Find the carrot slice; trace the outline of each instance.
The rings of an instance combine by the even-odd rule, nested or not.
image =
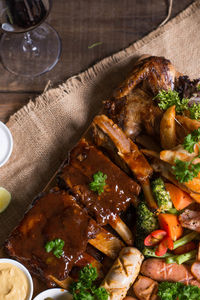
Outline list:
[[[169,183],[165,183],[165,187],[168,192],[169,192],[171,200],[172,201],[174,206],[177,210],[181,210],[183,209],[192,203],[193,203],[193,201],[189,194],[188,194],[173,184]]]
[[[173,252],[175,255],[178,255],[186,253],[197,248],[196,244],[195,243],[191,241],[192,242],[189,242],[186,244],[175,249]]]
[[[178,218],[176,215],[170,214],[161,213],[160,215],[159,213],[158,219],[161,229],[165,230],[170,238],[174,241],[181,237],[183,232],[183,229],[181,225],[178,220]]]

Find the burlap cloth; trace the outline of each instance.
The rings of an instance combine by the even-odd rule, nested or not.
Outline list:
[[[0,244],[4,242],[9,233],[15,225],[17,225],[31,201],[46,185],[67,155],[67,151],[76,143],[89,125],[95,114],[97,114],[101,107],[102,100],[108,97],[112,91],[125,77],[131,69],[136,59],[143,54],[147,53],[153,55],[164,56],[172,61],[179,71],[194,77],[199,77],[200,61],[200,1],[197,1],[171,21],[164,26],[156,30],[141,40],[133,44],[126,49],[101,61],[83,73],[69,79],[58,87],[49,90],[24,107],[11,117],[7,125],[11,130],[14,140],[14,149],[11,157],[8,163],[0,169],[0,185],[6,187],[12,194],[12,202],[6,211],[0,215]]]

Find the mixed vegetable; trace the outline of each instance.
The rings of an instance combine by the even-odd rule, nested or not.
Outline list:
[[[195,240],[199,239],[199,234],[193,231],[184,235],[184,231],[179,221],[178,216],[181,211],[193,202],[190,196],[176,186],[170,183],[164,183],[163,179],[159,177],[151,183],[153,194],[158,205],[158,209],[154,212],[150,211],[144,201],[140,202],[137,209],[137,237],[136,241],[137,247],[140,242],[140,249],[143,249],[143,254],[147,257],[160,257],[165,258],[167,263],[173,263],[175,262],[179,264],[195,259],[197,252],[197,246]],[[140,239],[138,243],[138,236],[140,236]]]

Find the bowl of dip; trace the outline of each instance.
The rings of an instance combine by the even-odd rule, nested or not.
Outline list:
[[[73,298],[73,297],[68,291],[61,288],[52,288],[54,289],[49,289],[44,291],[35,297],[33,300],[72,300]]]
[[[0,259],[0,299],[12,300],[16,299],[25,300],[30,300],[32,299],[33,291],[33,283],[32,278],[28,270],[20,263],[14,260],[10,259]]]

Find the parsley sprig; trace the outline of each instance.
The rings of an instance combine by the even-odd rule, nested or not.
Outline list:
[[[198,143],[200,142],[200,128],[197,129],[192,132],[192,133],[187,135],[184,140],[183,145],[184,149],[188,151],[189,153],[193,153],[194,151],[194,147],[196,144],[199,145]]]
[[[94,284],[94,282],[97,278],[98,276],[96,268],[95,268],[90,265],[88,265],[82,269],[79,274],[79,278],[77,282],[73,282],[71,286],[70,285],[70,290],[73,296],[73,300],[107,300],[109,295],[105,288],[101,287],[97,288]]]
[[[197,158],[194,158],[194,159],[188,162],[182,161],[178,159],[175,160],[175,165],[173,166],[172,167],[173,172],[177,180],[182,183],[191,181],[193,178],[197,177],[197,176],[200,171],[200,163],[194,164],[193,165],[193,160]]]
[[[195,300],[200,299],[200,288],[199,288],[196,286],[189,285],[185,285],[179,282],[174,283],[170,282],[163,282],[159,284],[158,291],[158,296],[159,296],[161,300]]]
[[[190,115],[191,119],[199,120],[200,118],[200,105],[195,103],[190,107],[189,106]]]
[[[174,105],[176,106],[176,112],[178,113],[182,113],[183,111],[188,109],[188,105],[189,99],[186,98],[180,99],[179,94],[177,91],[167,90],[169,91],[161,90],[158,94],[154,99],[156,99],[160,102],[158,102],[158,106],[163,110],[167,110],[170,107]]]
[[[53,240],[46,243],[45,247],[46,251],[46,252],[50,253],[49,252],[53,251],[53,254],[58,258],[60,258],[63,254],[63,249],[65,242],[61,239],[58,238],[58,239]]]
[[[178,92],[173,90],[173,91],[169,89],[168,91],[162,90],[160,91],[154,99],[157,99],[158,101],[158,105],[162,110],[166,110],[170,107],[174,105],[176,106],[176,111],[178,114],[182,114],[186,110],[190,112],[190,118],[192,119],[199,120],[200,118],[200,105],[195,103],[194,103],[191,105],[189,105],[189,99],[185,98],[180,99],[179,94]]]
[[[104,192],[104,188],[106,184],[107,175],[102,173],[101,171],[98,172],[93,175],[93,180],[89,185],[91,190],[99,193],[97,194],[100,195]]]

